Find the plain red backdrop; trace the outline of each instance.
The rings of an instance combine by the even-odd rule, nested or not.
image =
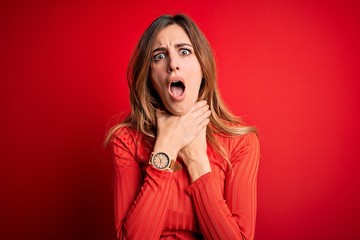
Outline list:
[[[111,164],[102,155],[101,146],[105,131],[113,116],[128,112],[129,106],[126,78],[126,67],[132,50],[140,35],[154,18],[164,13],[187,13],[195,20],[211,42],[216,55],[219,69],[219,83],[223,97],[234,113],[243,117],[246,122],[257,126],[260,132],[262,156],[258,179],[258,211],[256,239],[360,239],[358,218],[360,214],[359,171],[359,77],[360,8],[357,1],[215,1],[166,0],[160,1],[85,1],[69,2],[57,1],[50,3],[46,1],[0,3],[0,16],[1,158],[0,239],[114,239],[111,190]]]

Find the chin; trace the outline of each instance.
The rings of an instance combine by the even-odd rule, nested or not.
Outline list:
[[[191,108],[192,107],[181,107],[175,108],[177,107],[170,107],[172,108],[168,108],[168,111],[172,114],[178,116],[184,115],[185,114],[189,112]]]

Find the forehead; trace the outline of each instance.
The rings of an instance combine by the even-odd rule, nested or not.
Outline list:
[[[155,48],[161,46],[167,46],[167,45],[171,46],[175,44],[182,43],[186,43],[191,44],[191,42],[188,36],[184,30],[183,28],[176,24],[173,24],[166,27],[159,32],[156,37],[153,46]]]

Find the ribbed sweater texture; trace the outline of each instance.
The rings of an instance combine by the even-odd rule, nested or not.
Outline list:
[[[115,221],[118,239],[222,239],[254,239],[256,212],[256,183],[260,154],[258,139],[256,133],[249,133],[245,135],[232,137],[220,135],[215,136],[218,143],[222,145],[229,154],[230,164],[208,143],[207,152],[212,170],[191,183],[187,170],[180,158],[176,160],[182,164],[183,168],[176,172],[160,171],[149,165],[149,159],[154,145],[146,141],[142,134],[128,127],[122,127],[115,135],[112,146],[115,169],[115,191],[114,195],[115,207]]]

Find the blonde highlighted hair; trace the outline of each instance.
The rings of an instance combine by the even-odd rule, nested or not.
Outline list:
[[[239,118],[234,116],[227,108],[224,104],[220,96],[217,81],[217,75],[215,59],[211,46],[204,35],[194,22],[186,15],[178,14],[173,16],[169,15],[163,15],[157,18],[146,30],[140,39],[134,51],[129,64],[127,74],[128,84],[130,91],[130,97],[131,113],[120,123],[112,127],[108,132],[104,144],[108,144],[117,130],[125,126],[133,128],[144,135],[149,141],[153,141],[156,137],[156,126],[155,109],[163,106],[160,98],[151,83],[150,78],[150,66],[152,59],[152,49],[153,43],[158,33],[163,29],[170,25],[176,24],[183,28],[186,33],[189,37],[203,72],[203,77],[199,92],[199,100],[203,99],[207,100],[211,110],[210,123],[207,129],[207,141],[228,161],[228,153],[215,140],[214,134],[218,133],[228,136],[242,135],[251,132],[257,132],[254,127],[244,125]]]

